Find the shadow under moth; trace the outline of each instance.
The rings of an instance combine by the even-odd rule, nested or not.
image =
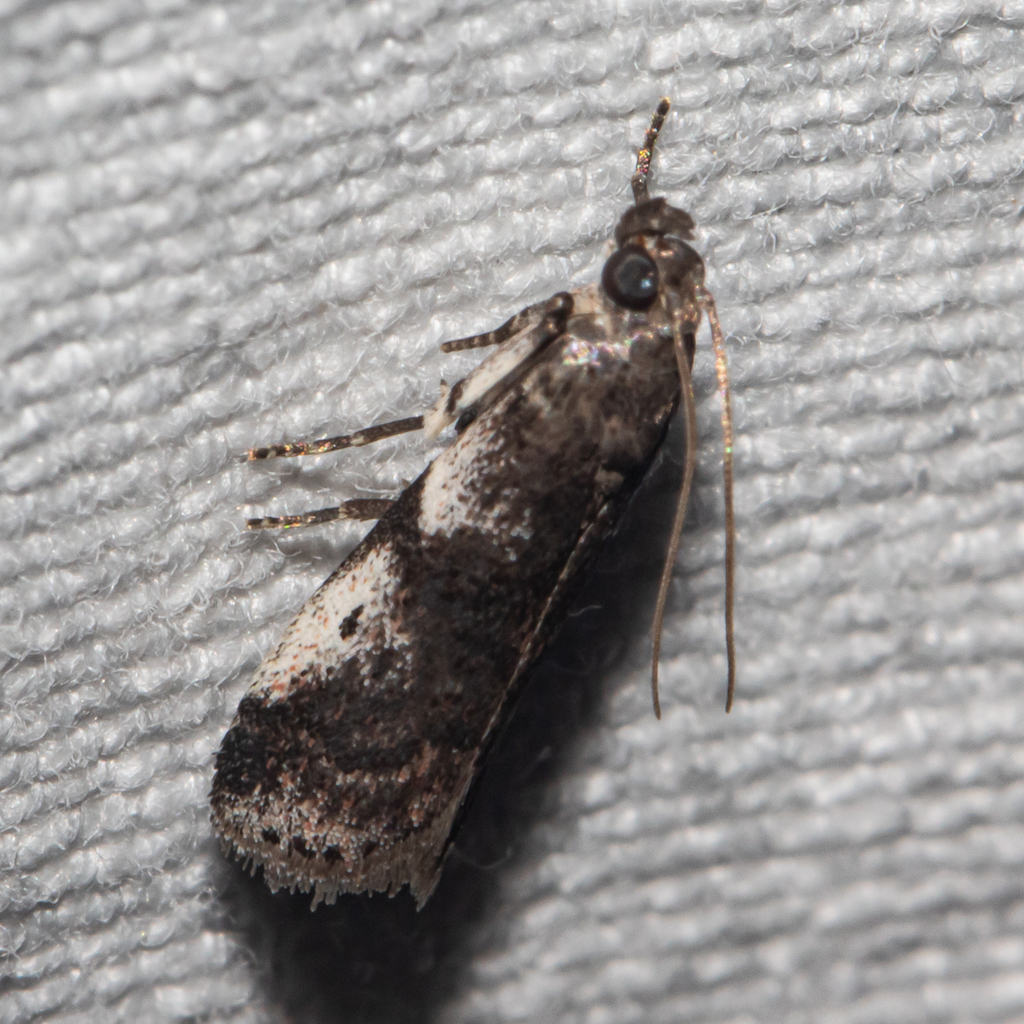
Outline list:
[[[269,887],[314,890],[313,906],[345,892],[410,890],[420,907],[436,887],[459,813],[499,725],[508,717],[524,681],[555,633],[597,552],[612,532],[666,437],[667,428],[682,398],[687,440],[684,474],[656,607],[652,677],[655,712],[660,718],[657,679],[662,619],[693,474],[697,433],[690,375],[699,320],[707,315],[716,355],[725,443],[727,711],[734,691],[733,598],[732,429],[722,332],[699,255],[688,243],[694,225],[690,215],[647,193],[652,150],[670,105],[661,100],[639,151],[632,186],[635,203],[621,218],[599,282],[523,309],[495,331],[443,344],[443,351],[495,347],[475,371],[443,392],[428,413],[326,440],[252,449],[250,459],[325,453],[420,429],[432,437],[451,427],[455,438],[395,500],[356,500],[305,515],[249,520],[249,528],[286,528],[348,518],[378,523],[304,606],[255,674],[217,756],[211,794],[212,821],[226,848],[262,871]]]

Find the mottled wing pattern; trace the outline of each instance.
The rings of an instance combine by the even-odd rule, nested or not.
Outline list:
[[[452,826],[499,720],[509,709],[521,682],[555,631],[600,541],[610,533],[664,438],[680,389],[670,342],[640,315],[605,306],[589,291],[563,334],[547,347],[527,373],[479,415],[404,493],[362,542],[308,602],[261,666],[218,755],[211,799],[217,828],[238,854],[262,865],[270,887],[317,888],[317,899],[332,900],[338,891],[396,890],[407,883],[421,905],[436,885]]]

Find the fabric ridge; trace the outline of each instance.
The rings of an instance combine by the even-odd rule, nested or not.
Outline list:
[[[168,1021],[721,1022],[1010,1022],[1024,1014],[1024,614],[1024,432],[1021,3],[684,3],[516,0],[510,3],[85,3],[11,1],[0,8],[0,832],[0,1024]],[[527,305],[598,279],[651,111],[661,95],[674,101],[652,164],[651,191],[690,213],[729,346],[735,424],[738,686],[735,710],[724,715],[721,441],[713,356],[703,327],[694,368],[700,439],[696,477],[661,646],[661,722],[650,711],[650,623],[683,449],[677,428],[497,749],[435,895],[419,915],[408,898],[345,898],[310,915],[308,897],[273,896],[220,853],[208,821],[212,758],[257,665],[298,609],[368,530],[349,521],[284,533],[245,533],[245,516],[286,514],[397,494],[445,445],[414,434],[327,456],[245,463],[248,447],[323,437],[425,412],[483,353],[440,353],[438,343],[495,327]]]

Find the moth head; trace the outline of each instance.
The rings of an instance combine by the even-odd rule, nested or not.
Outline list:
[[[663,289],[677,290],[703,283],[704,274],[703,261],[686,240],[692,238],[694,223],[689,214],[668,204],[664,198],[647,199],[626,211],[616,228],[615,240],[618,247],[604,264],[601,281],[604,291],[618,306],[637,311],[645,311],[654,305]]]

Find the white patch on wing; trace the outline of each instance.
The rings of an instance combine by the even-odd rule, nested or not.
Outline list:
[[[609,308],[614,308],[614,304],[608,299],[597,284],[586,286],[572,292],[573,302],[573,317],[597,314],[607,312]]]
[[[478,441],[482,439],[479,434],[463,435],[456,444],[444,451],[431,465],[424,480],[420,501],[419,527],[425,535],[433,536],[439,533],[450,537],[460,526],[478,529],[487,525],[468,493],[468,486],[472,483],[485,450]]]
[[[286,630],[277,649],[266,657],[258,669],[247,695],[260,697],[264,702],[271,703],[286,697],[293,678],[312,666],[340,665],[366,644],[362,627],[369,622],[385,630],[384,643],[393,649],[408,644],[407,638],[391,629],[389,612],[393,605],[393,596],[397,581],[392,548],[387,544],[367,552],[363,560],[325,585],[309,600]],[[351,635],[343,637],[340,631],[341,624],[361,606],[362,610],[354,622]]]

